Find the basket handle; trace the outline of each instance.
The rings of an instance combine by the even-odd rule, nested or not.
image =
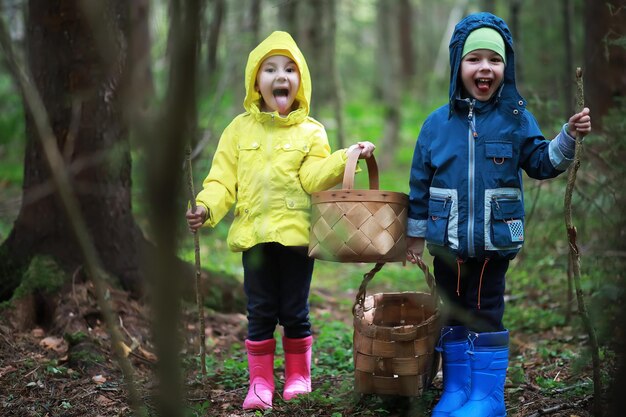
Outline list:
[[[360,148],[357,147],[348,153],[348,157],[344,171],[342,189],[354,189],[354,180],[357,164],[360,154]],[[369,179],[369,189],[374,190],[379,190],[379,177],[377,164],[373,154],[370,157],[366,159]]]
[[[367,285],[374,277],[377,272],[381,270],[385,263],[376,263],[372,269],[364,275],[358,291],[356,295],[352,310],[353,315],[355,315],[357,305],[364,307],[364,303],[366,296]],[[436,298],[437,297],[436,290],[436,283],[426,264],[421,258],[418,258],[417,264],[423,272],[427,284],[431,293],[431,297]]]

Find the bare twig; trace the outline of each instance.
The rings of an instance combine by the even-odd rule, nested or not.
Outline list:
[[[580,166],[582,146],[582,137],[577,131],[576,136],[576,140],[574,161],[569,170],[564,202],[565,221],[569,246],[569,254],[576,291],[579,313],[589,336],[593,367],[594,395],[594,416],[599,417],[602,415],[601,402],[601,395],[602,389],[600,371],[600,362],[598,344],[595,332],[588,313],[586,307],[580,282],[581,278],[581,267],[580,252],[576,242],[577,234],[576,228],[573,226],[571,201],[577,173]],[[578,67],[576,71],[577,87],[577,108],[582,109],[584,105],[582,70]]]
[[[586,397],[582,399],[573,403],[569,402],[558,404],[557,405],[541,409],[534,413],[527,417],[537,417],[547,415],[559,411],[566,409],[571,409],[579,406],[583,403],[588,401],[590,397]]]
[[[200,345],[200,356],[202,377],[203,385],[206,381],[206,365],[205,361],[206,355],[205,349],[206,339],[205,329],[204,306],[201,283],[201,267],[200,254],[199,235],[197,231],[194,232],[195,263],[196,273],[195,277],[196,291],[196,298],[200,327],[199,335]],[[187,146],[186,151],[186,162],[188,185],[188,189],[190,197],[190,201],[192,212],[196,212],[197,207],[195,199],[195,193],[191,160],[191,146]]]

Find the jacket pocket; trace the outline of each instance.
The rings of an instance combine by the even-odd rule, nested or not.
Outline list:
[[[524,211],[523,202],[515,196],[500,196],[494,195],[491,199],[491,240],[493,245],[497,247],[507,248],[519,246],[524,242]]]
[[[258,167],[259,161],[261,157],[261,152],[259,152],[261,148],[260,141],[256,140],[249,140],[245,141],[241,141],[238,145],[239,156],[238,167],[238,173],[244,173],[251,169],[251,167]]]
[[[512,168],[513,160],[513,145],[511,142],[501,141],[489,141],[485,143],[485,156],[487,160],[486,163],[487,170],[493,172],[502,172],[508,169]]]
[[[452,202],[451,198],[431,197],[429,203],[426,239],[429,243],[440,245],[446,245],[448,242],[448,226]]]

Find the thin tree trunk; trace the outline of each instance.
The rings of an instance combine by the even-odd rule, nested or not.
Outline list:
[[[287,2],[282,2],[278,11],[278,18],[280,27],[286,28],[284,29],[293,36],[297,42],[299,38],[298,27],[299,29],[299,22],[297,10],[299,4],[303,3],[299,1],[285,1]]]
[[[573,79],[571,75],[571,70],[574,66],[573,58],[572,35],[572,29],[571,20],[573,15],[572,8],[572,4],[571,0],[562,0],[563,32],[565,59],[563,63],[563,76],[564,86],[562,90],[564,91],[564,107],[565,113],[564,118],[567,120],[574,112]]]
[[[398,11],[398,24],[400,48],[401,65],[403,84],[407,89],[411,88],[414,79],[416,74],[415,63],[415,54],[413,40],[413,22],[414,22],[412,6],[410,0],[400,0],[397,11]]]
[[[251,0],[249,22],[250,20],[250,30],[252,34],[252,43],[256,44],[260,42],[259,35],[260,37],[261,17],[261,0]]]
[[[337,59],[336,43],[337,23],[337,15],[336,0],[328,0],[329,8],[329,26],[327,43],[329,47],[329,54],[330,66],[332,70],[333,85],[332,92],[332,99],[334,106],[336,122],[337,138],[337,147],[342,148],[346,147],[346,143],[343,108],[344,102],[344,96]]]
[[[378,69],[382,84],[377,86],[385,106],[385,125],[383,135],[379,146],[386,151],[378,158],[381,169],[388,167],[392,162],[399,140],[399,129],[401,121],[400,66],[399,50],[400,44],[398,37],[398,31],[394,30],[397,25],[395,4],[384,0],[379,0],[378,7],[378,23],[379,43],[378,52],[380,59]]]
[[[522,0],[512,0],[509,5],[510,9],[510,28],[515,44],[514,49],[515,47],[516,80],[518,85],[522,85],[524,82],[524,71],[523,58],[524,54],[523,49],[523,42],[520,29],[520,17]]]
[[[192,133],[196,117],[196,78],[197,74],[200,16],[200,0],[178,0],[172,2],[170,37],[172,46],[168,88],[163,116],[157,124],[154,143],[146,149],[151,163],[147,168],[147,183],[148,216],[156,247],[156,256],[150,264],[149,276],[153,285],[151,296],[154,313],[153,333],[159,364],[156,371],[159,382],[159,395],[157,399],[157,415],[174,417],[182,415],[182,387],[179,338],[182,284],[178,277],[173,255],[177,253],[178,235],[176,219],[181,215],[180,203],[183,199],[183,172],[180,167],[184,160],[184,147]]]
[[[467,8],[468,0],[459,0],[449,14],[445,32],[441,40],[438,54],[435,62],[434,69],[435,76],[441,79],[444,79],[449,76],[449,72],[445,71],[449,60],[449,43],[454,30],[455,25],[458,23]]]
[[[207,64],[208,76],[214,79],[218,66],[218,61],[217,54],[222,25],[226,11],[226,0],[210,0],[213,6],[212,10],[212,14],[207,37]]]

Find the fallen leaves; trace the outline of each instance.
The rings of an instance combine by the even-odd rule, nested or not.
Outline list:
[[[68,350],[68,345],[66,341],[62,338],[52,336],[48,336],[43,339],[38,344],[45,349],[52,350],[59,354],[66,354]]]

